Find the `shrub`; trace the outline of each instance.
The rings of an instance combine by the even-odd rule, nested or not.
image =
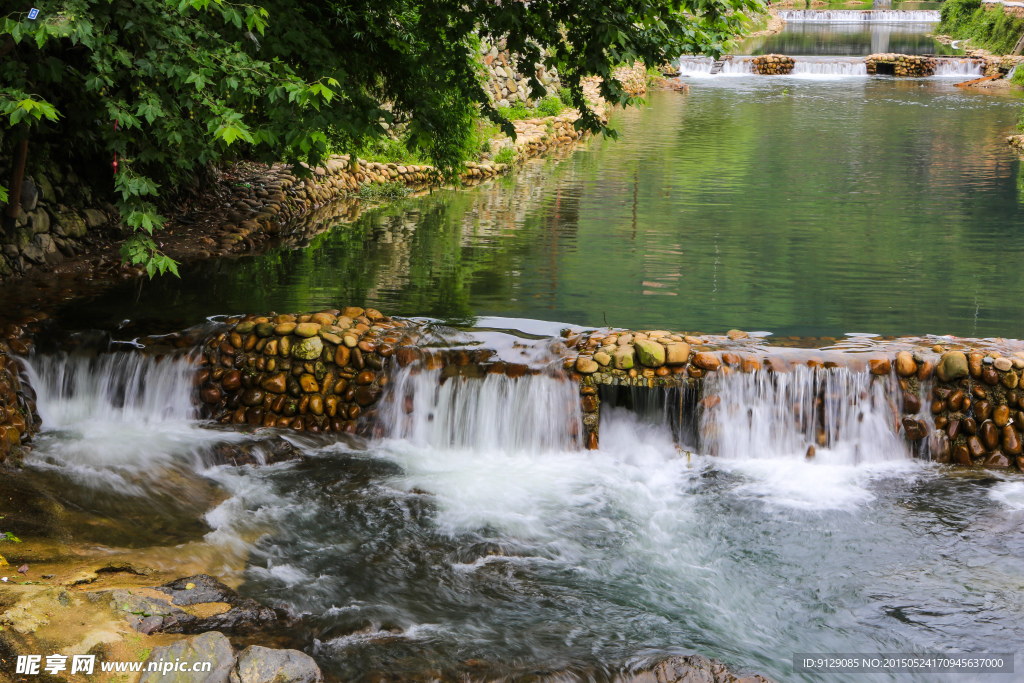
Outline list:
[[[516,155],[513,145],[509,145],[504,147],[494,156],[493,160],[495,163],[508,164],[515,163]]]
[[[361,186],[356,194],[362,199],[369,200],[391,200],[405,198],[409,193],[409,189],[402,183],[398,181],[389,181],[382,184],[370,183]]]
[[[571,91],[567,87],[563,87],[559,89],[558,96],[560,100],[565,106],[570,108],[574,106],[572,99]]]
[[[536,107],[536,111],[543,116],[556,116],[562,112],[565,107],[560,98],[556,96],[548,96],[539,102]]]

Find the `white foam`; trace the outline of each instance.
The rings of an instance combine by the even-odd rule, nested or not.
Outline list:
[[[1024,510],[1024,482],[1020,481],[1013,481],[1011,482],[1001,482],[990,489],[989,496],[994,500],[1013,510]]]

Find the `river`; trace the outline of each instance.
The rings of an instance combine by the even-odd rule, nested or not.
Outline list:
[[[60,501],[93,519],[80,533],[103,547],[158,545],[243,560],[241,592],[301,618],[295,638],[328,672],[345,680],[547,675],[560,671],[598,680],[669,654],[696,651],[783,681],[840,679],[793,670],[794,653],[1015,652],[1023,639],[1024,479],[1008,472],[946,470],[910,455],[865,407],[837,418],[843,437],[811,462],[788,438],[792,431],[773,396],[736,375],[721,396],[749,413],[700,436],[714,457],[675,435],[663,405],[603,410],[599,451],[573,450],[564,440],[564,425],[579,418],[574,388],[544,375],[437,389],[434,375],[399,377],[396,392],[417,382],[428,420],[407,424],[392,415],[381,439],[335,441],[293,438],[303,459],[263,468],[214,465],[215,446],[265,438],[225,431],[197,420],[187,365],[125,353],[97,361],[45,353],[28,361],[45,427],[28,468]],[[527,349],[567,325],[649,327],[721,333],[733,326],[815,344],[907,334],[1022,337],[1024,228],[1022,166],[1003,142],[1020,110],[1019,98],[962,91],[952,78],[902,79],[817,73],[791,77],[695,77],[689,93],[653,92],[643,107],[613,114],[620,140],[594,139],[568,154],[530,162],[516,175],[466,191],[441,191],[363,212],[297,248],[183,268],[182,280],[159,279],[72,304],[57,317],[66,330],[102,329],[123,342],[230,314],[365,305],[396,315],[431,317],[440,336]],[[865,375],[838,375],[850,396],[866,396]],[[898,680],[982,680],[953,675],[905,673]],[[893,676],[865,674],[856,680],[891,681]],[[762,413],[784,428],[766,429]]]

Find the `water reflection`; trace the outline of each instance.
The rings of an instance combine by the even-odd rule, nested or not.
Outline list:
[[[733,51],[736,54],[764,54],[850,56],[864,56],[875,53],[890,52],[906,54],[962,54],[962,50],[956,50],[935,40],[927,35],[935,28],[933,24],[873,22],[849,23],[799,23],[789,22],[780,34],[751,38],[739,43]]]
[[[839,336],[850,330],[883,334],[947,334],[1024,337],[1019,323],[1024,307],[1016,293],[1023,288],[1024,219],[1018,209],[1020,164],[1002,140],[1015,121],[1019,101],[961,91],[943,79],[854,79],[819,81],[750,77],[694,81],[690,94],[652,93],[647,107],[614,115],[621,141],[595,139],[567,157],[532,162],[513,177],[463,192],[445,191],[356,215],[344,207],[339,218],[321,220],[310,246],[189,268],[180,281],[163,279],[76,306],[65,317],[84,325],[114,326],[125,318],[189,324],[213,313],[305,309],[349,303],[368,304],[396,314],[460,318],[495,315],[593,325],[654,326],[709,332],[738,327],[791,335]]]

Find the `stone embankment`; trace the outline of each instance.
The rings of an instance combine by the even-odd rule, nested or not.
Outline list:
[[[892,75],[902,77],[924,77],[934,75],[937,63],[934,58],[921,56],[890,53],[880,53],[870,55],[865,58],[866,67],[869,75]]]
[[[23,352],[28,350],[19,339],[21,331],[14,326],[8,325],[3,331],[5,337],[11,338],[11,344],[4,340],[0,340],[0,464],[11,462],[17,463],[20,459],[22,445],[30,442],[32,437],[42,425],[36,409],[33,390],[21,381],[22,369],[21,363],[12,353],[12,343],[16,352]]]
[[[484,88],[497,106],[506,107],[518,102],[532,103],[529,81],[530,75],[523,70],[522,59],[507,50],[503,39],[493,46],[483,42],[480,47],[481,59],[485,69]],[[561,85],[556,69],[549,70],[542,64],[533,64],[534,74],[546,89],[548,96],[557,96]]]
[[[769,54],[756,57],[749,60],[752,66],[754,72],[760,75],[787,75],[791,73],[795,65],[795,61],[792,57],[776,54]]]

